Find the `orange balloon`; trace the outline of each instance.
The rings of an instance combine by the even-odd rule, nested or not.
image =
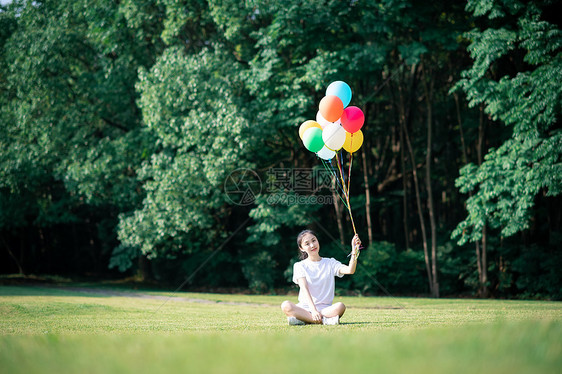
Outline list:
[[[322,115],[327,121],[332,122],[336,122],[342,115],[344,110],[343,103],[340,98],[334,95],[326,95],[320,102],[319,106],[319,110]]]
[[[356,152],[356,151],[362,146],[364,138],[363,134],[361,130],[358,130],[358,131],[352,134],[348,132],[346,132],[346,138],[343,147],[347,152],[352,153]]]
[[[299,135],[302,140],[303,138],[304,132],[308,129],[312,127],[317,127],[321,129],[322,129],[321,125],[315,121],[311,120],[308,120],[301,124],[301,125],[299,128]]]

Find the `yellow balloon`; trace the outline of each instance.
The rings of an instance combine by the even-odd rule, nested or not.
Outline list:
[[[299,135],[302,140],[304,133],[308,128],[315,127],[322,129],[322,128],[318,122],[312,120],[308,120],[301,124],[300,128],[299,129]]]
[[[346,132],[346,139],[344,143],[343,147],[347,152],[352,153],[356,152],[362,145],[363,143],[364,138],[363,134],[361,130],[359,130],[353,134]]]

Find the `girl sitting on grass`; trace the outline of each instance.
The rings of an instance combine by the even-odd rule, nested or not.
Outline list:
[[[293,280],[300,288],[298,299],[299,303],[295,304],[289,301],[285,301],[281,304],[281,308],[288,318],[289,325],[319,324],[332,325],[339,324],[339,319],[347,309],[343,303],[339,302],[333,305],[335,285],[335,276],[342,277],[346,274],[354,274],[357,262],[357,257],[361,242],[358,235],[354,236],[351,243],[352,249],[349,265],[344,265],[333,258],[322,258],[319,254],[320,246],[315,233],[310,230],[304,230],[298,235],[297,240],[300,262],[294,263],[293,274]]]

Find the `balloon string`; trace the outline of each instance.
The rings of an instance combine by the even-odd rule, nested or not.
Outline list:
[[[351,173],[353,157],[353,153],[350,153],[350,158],[348,174],[348,185],[347,189],[348,195],[347,194],[348,203],[349,207],[348,208],[350,215],[351,221],[354,231],[355,234],[357,234],[351,210],[351,206],[349,200],[350,183],[351,179]]]
[[[339,193],[337,194],[345,208],[347,208],[349,211],[349,208],[346,202]]]
[[[351,207],[349,199],[349,190],[346,191],[345,192],[344,190],[347,203],[347,206],[351,221],[354,232],[354,234],[357,234],[356,228],[354,222],[352,214]],[[338,154],[336,151],[336,158],[338,162],[338,166],[342,180],[342,182],[345,187],[345,184],[343,176],[342,167],[340,166]]]
[[[337,175],[333,169],[333,167],[330,161],[330,168],[328,168],[327,163],[327,162],[322,159],[322,162],[325,168],[330,174],[334,179],[334,184],[336,185],[334,189],[337,195],[340,199],[345,207],[348,208],[346,202],[342,197],[338,190],[338,186],[343,192],[343,188],[342,188],[338,178],[337,179]]]
[[[344,194],[345,196],[345,186],[341,184],[341,182],[339,178],[336,170],[332,164],[330,159],[330,165],[332,172],[333,177],[334,177],[338,187],[339,187],[343,195]]]
[[[351,152],[349,153],[350,157],[348,173],[348,184],[347,188],[348,194],[350,189],[351,173],[353,157],[353,153]],[[353,139],[353,135],[351,135],[350,144],[350,150],[353,150],[352,145]]]
[[[348,193],[345,187],[347,187],[346,186],[342,170],[342,165],[341,167],[340,159],[337,152],[336,152],[335,156],[336,156],[337,163],[341,179],[343,187],[344,194],[345,194],[347,200],[348,194]]]
[[[347,201],[347,193],[346,186],[344,180],[341,166],[339,158],[337,151],[335,155],[336,157],[336,165],[337,163],[340,178],[339,182],[341,183],[342,187],[343,194]],[[337,179],[337,175],[336,173],[336,177]]]
[[[352,213],[350,207],[348,207],[350,217],[353,229],[355,235],[357,235],[357,233],[353,218]]]
[[[342,202],[345,207],[347,208],[347,204],[343,198],[342,198],[339,190],[342,190],[342,194],[343,193],[343,189],[331,163],[330,161],[330,167],[327,166],[328,163],[322,159],[322,163],[324,167],[332,177],[335,185],[334,190]]]
[[[322,161],[326,169],[334,179],[334,183],[335,185],[334,189],[344,204],[345,206],[345,201],[341,198],[339,189],[343,193],[344,190],[341,184],[333,167],[330,160],[330,166],[328,169],[327,162],[323,160]]]

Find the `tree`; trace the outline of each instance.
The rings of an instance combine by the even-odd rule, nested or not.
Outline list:
[[[1,191],[5,206],[14,208],[6,213],[21,218],[6,221],[2,228],[4,233],[11,233],[5,245],[10,248],[17,238],[21,238],[20,257],[24,257],[24,252],[33,253],[34,237],[39,236],[40,253],[54,255],[46,258],[67,258],[89,267],[87,257],[98,271],[104,268],[98,250],[107,256],[115,241],[113,229],[119,211],[133,209],[139,202],[138,184],[135,169],[151,146],[140,126],[140,114],[135,102],[137,94],[134,89],[138,66],[151,64],[152,55],[157,48],[142,24],[128,25],[125,13],[114,2],[56,1],[15,1],[2,12],[3,20],[11,16],[12,32],[2,45],[2,62],[6,64],[2,81],[6,90],[3,96],[3,147],[0,155]],[[59,264],[49,261],[53,268],[65,269],[64,260]],[[55,244],[56,240],[71,243],[68,247]],[[102,26],[109,20],[113,21],[109,27]]]
[[[455,85],[455,90],[462,89],[467,95],[471,106],[484,105],[484,110],[492,120],[503,123],[511,128],[511,136],[501,146],[489,150],[480,166],[470,163],[461,169],[461,174],[456,183],[463,193],[472,193],[466,203],[468,217],[458,225],[453,234],[461,243],[480,240],[487,227],[501,230],[501,236],[508,237],[529,228],[537,195],[556,196],[562,192],[562,133],[559,128],[561,109],[562,88],[559,83],[562,78],[562,32],[558,25],[548,21],[550,1],[533,2],[529,4],[517,1],[469,1],[467,8],[477,16],[487,16],[486,26],[472,30],[467,35],[471,40],[469,51],[474,61],[472,67],[463,73],[463,78]]]

